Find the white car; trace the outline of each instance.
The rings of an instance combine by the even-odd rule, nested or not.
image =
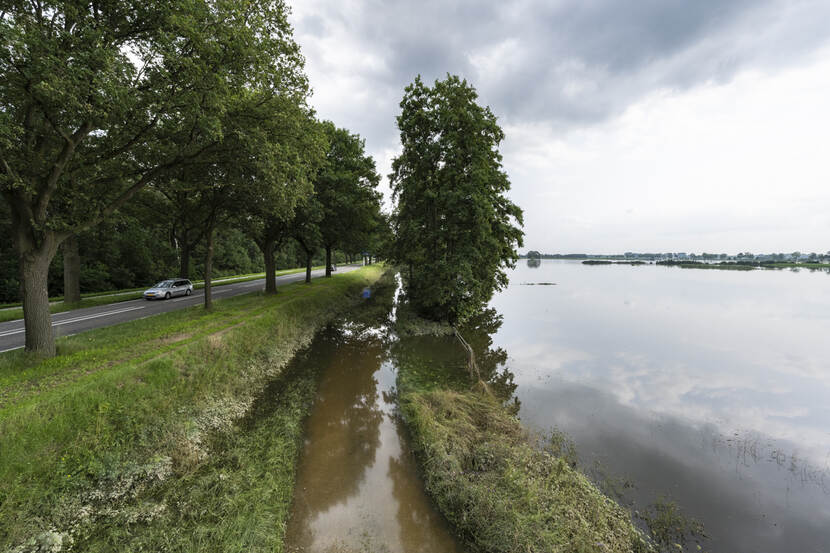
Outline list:
[[[143,293],[143,297],[147,300],[156,299],[168,299],[175,296],[188,296],[192,294],[193,290],[193,284],[188,279],[168,279],[158,283]]]

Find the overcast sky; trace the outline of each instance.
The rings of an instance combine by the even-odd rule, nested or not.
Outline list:
[[[773,0],[536,0],[500,1],[294,0],[292,18],[314,90],[312,101],[320,116],[363,136],[384,177],[400,145],[395,121],[404,87],[420,73],[428,83],[451,73],[464,77],[478,89],[481,103],[489,105],[505,130],[504,163],[512,183],[511,198],[525,210],[526,248],[547,252],[702,251],[730,252],[829,251],[830,241],[830,3],[826,0],[785,1]]]

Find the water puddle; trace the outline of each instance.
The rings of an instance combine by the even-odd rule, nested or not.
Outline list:
[[[434,509],[424,491],[413,456],[406,444],[404,430],[395,415],[394,390],[396,374],[388,353],[390,337],[384,326],[346,323],[326,330],[315,339],[312,349],[331,353],[314,357],[325,360],[317,398],[307,423],[306,438],[301,456],[286,544],[288,552],[402,552],[462,552],[443,519]],[[380,316],[389,317],[388,310]]]

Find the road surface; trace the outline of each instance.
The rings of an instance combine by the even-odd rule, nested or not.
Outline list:
[[[52,315],[52,324],[56,337],[67,336],[98,328],[109,326],[204,303],[203,290],[195,290],[191,296],[183,296],[170,299],[149,301],[140,299],[68,311]],[[25,333],[23,319],[0,323],[0,353],[25,347]],[[264,290],[265,279],[214,286],[212,293],[214,299],[221,299],[251,292]],[[306,272],[302,272],[275,277],[278,286],[304,280]],[[360,268],[359,266],[345,266],[341,265],[336,273],[348,272]],[[324,269],[312,271],[312,277],[316,278],[324,275]]]

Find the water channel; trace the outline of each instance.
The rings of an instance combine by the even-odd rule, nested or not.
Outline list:
[[[300,461],[291,518],[287,532],[287,551],[292,552],[454,553],[462,551],[442,518],[434,509],[424,491],[412,453],[406,445],[405,431],[395,414],[394,393],[396,374],[389,350],[395,338],[388,324],[392,313],[391,290],[386,289],[356,312],[356,318],[338,323],[319,334],[311,346],[322,373],[318,394],[306,427],[306,438]]]

